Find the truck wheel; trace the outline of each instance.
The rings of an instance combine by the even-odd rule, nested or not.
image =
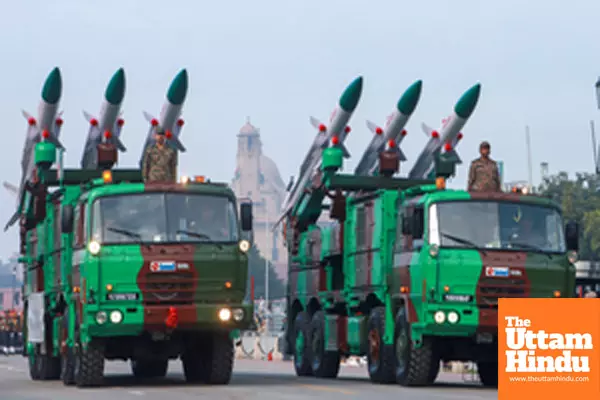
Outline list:
[[[55,380],[60,378],[61,369],[60,366],[60,358],[40,354],[37,346],[35,346],[35,350],[29,356],[29,368],[30,378],[33,380]]]
[[[104,370],[104,353],[102,345],[93,339],[85,349],[79,343],[78,350],[75,355],[75,382],[78,387],[88,387],[101,385],[103,380]]]
[[[372,382],[384,384],[394,383],[394,355],[393,346],[384,344],[383,338],[385,333],[385,307],[377,307],[371,311],[367,325],[368,329],[368,347],[367,358],[369,375]]]
[[[75,353],[73,348],[67,347],[65,353],[61,358],[61,379],[66,386],[70,386],[75,384]]]
[[[186,351],[182,358],[184,373],[187,383],[199,383],[201,382],[214,385],[224,385],[229,383],[232,375],[234,355],[234,348],[232,340],[227,332],[223,333],[219,332],[212,335],[207,343],[200,340],[195,341]]]
[[[424,342],[420,348],[414,348],[412,344],[410,326],[407,320],[406,308],[401,308],[396,319],[395,336],[396,382],[403,386],[422,386],[432,384],[435,380],[439,371],[440,361],[434,350],[433,341],[429,338],[424,338]]]
[[[205,383],[213,385],[225,385],[229,383],[232,375],[234,360],[234,349],[233,342],[228,333],[215,333],[212,338],[212,344],[210,353],[210,357],[207,361],[207,371],[208,373],[205,379]]]
[[[477,362],[477,368],[479,377],[481,382],[484,387],[497,388],[498,386],[498,363],[488,362]]]
[[[312,344],[311,348],[312,360],[312,370],[315,377],[324,378],[335,378],[338,376],[340,365],[340,355],[339,351],[326,351],[325,348],[326,339],[325,334],[325,314],[323,311],[319,311],[313,315],[311,323],[311,338]]]
[[[69,313],[67,312],[63,317],[63,329],[61,339],[61,348],[64,344],[65,349],[64,354],[61,355],[61,374],[60,378],[65,386],[70,386],[75,384],[75,352],[73,347],[68,347],[67,343],[68,335],[68,327]],[[77,321],[76,324],[77,327]]]
[[[168,359],[162,360],[146,360],[142,359],[140,360],[131,360],[131,366],[132,372],[135,378],[141,379],[150,378],[163,378],[166,376],[168,369]]]
[[[300,312],[296,317],[294,323],[294,348],[293,352],[294,360],[294,367],[297,376],[312,376],[313,373],[311,363],[312,358],[311,354],[310,325],[310,317],[308,313],[304,312]]]

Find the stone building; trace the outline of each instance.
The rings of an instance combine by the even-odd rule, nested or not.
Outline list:
[[[232,183],[232,188],[239,199],[251,199],[253,203],[254,227],[254,240],[261,255],[273,263],[280,278],[285,279],[287,275],[287,257],[280,228],[273,232],[272,227],[280,212],[286,193],[286,186],[274,161],[263,154],[259,129],[253,126],[249,119],[240,130],[238,136],[238,143],[235,174]]]

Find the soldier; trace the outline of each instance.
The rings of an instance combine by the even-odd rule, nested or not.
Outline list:
[[[175,150],[166,145],[165,133],[161,128],[157,128],[155,135],[156,144],[147,148],[145,152],[142,164],[142,172],[144,182],[153,182],[176,183],[177,154]]]
[[[472,162],[469,173],[468,186],[468,191],[487,192],[497,192],[501,191],[498,164],[489,157],[490,151],[490,145],[486,140],[480,144],[480,157]]]

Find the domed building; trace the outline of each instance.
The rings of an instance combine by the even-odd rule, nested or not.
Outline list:
[[[262,153],[262,144],[259,130],[251,124],[248,117],[247,123],[240,129],[238,136],[238,144],[235,173],[232,183],[232,188],[238,199],[251,199],[253,203],[254,229],[254,241],[262,256],[271,261],[275,267],[280,278],[285,279],[287,275],[287,257],[280,228],[272,232],[274,223],[279,215],[286,193],[286,186],[274,161],[269,158]]]

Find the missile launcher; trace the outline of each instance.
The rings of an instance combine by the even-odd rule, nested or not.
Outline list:
[[[442,361],[474,361],[483,387],[496,387],[498,382],[498,322],[497,305],[501,297],[573,297],[575,281],[572,252],[577,250],[578,224],[566,224],[567,244],[560,240],[563,222],[559,205],[549,199],[515,193],[474,193],[446,188],[446,180],[453,176],[460,160],[454,149],[461,135],[460,131],[473,112],[480,94],[480,85],[475,85],[462,96],[437,136],[433,134],[406,177],[398,177],[399,165],[406,158],[396,145],[402,140],[405,125],[417,104],[422,87],[419,80],[404,93],[384,130],[369,122],[369,127],[376,135],[365,150],[353,174],[340,173],[347,154],[338,136],[326,137],[309,151],[283,211],[283,233],[288,252],[287,329],[285,335],[287,353],[293,356],[296,375],[334,378],[338,376],[341,357],[366,355],[370,380],[375,383],[397,383],[403,386],[425,386],[435,382]],[[548,242],[542,248],[523,232],[528,226]],[[523,218],[533,225],[520,225]]]
[[[181,359],[187,382],[223,385],[228,383],[232,375],[234,348],[233,339],[253,324],[253,305],[246,303],[249,241],[252,229],[252,204],[238,202],[230,186],[197,176],[178,183],[143,183],[141,168],[115,168],[118,152],[126,150],[120,140],[121,117],[120,109],[125,93],[125,72],[120,68],[109,82],[98,117],[83,112],[90,125],[79,168],[64,168],[59,134],[62,123],[58,109],[62,86],[59,69],[54,69],[45,83],[37,119],[28,116],[28,132],[23,154],[21,187],[16,190],[20,202],[12,222],[20,221],[20,258],[24,271],[24,354],[29,360],[29,375],[34,380],[62,380],[64,384],[81,387],[98,386],[103,382],[105,360],[130,360],[133,375],[138,378],[158,378],[166,375],[170,360]],[[187,88],[187,75],[182,72],[167,94],[168,101],[160,120],[165,130],[176,126]],[[178,130],[170,143],[178,143]]]

